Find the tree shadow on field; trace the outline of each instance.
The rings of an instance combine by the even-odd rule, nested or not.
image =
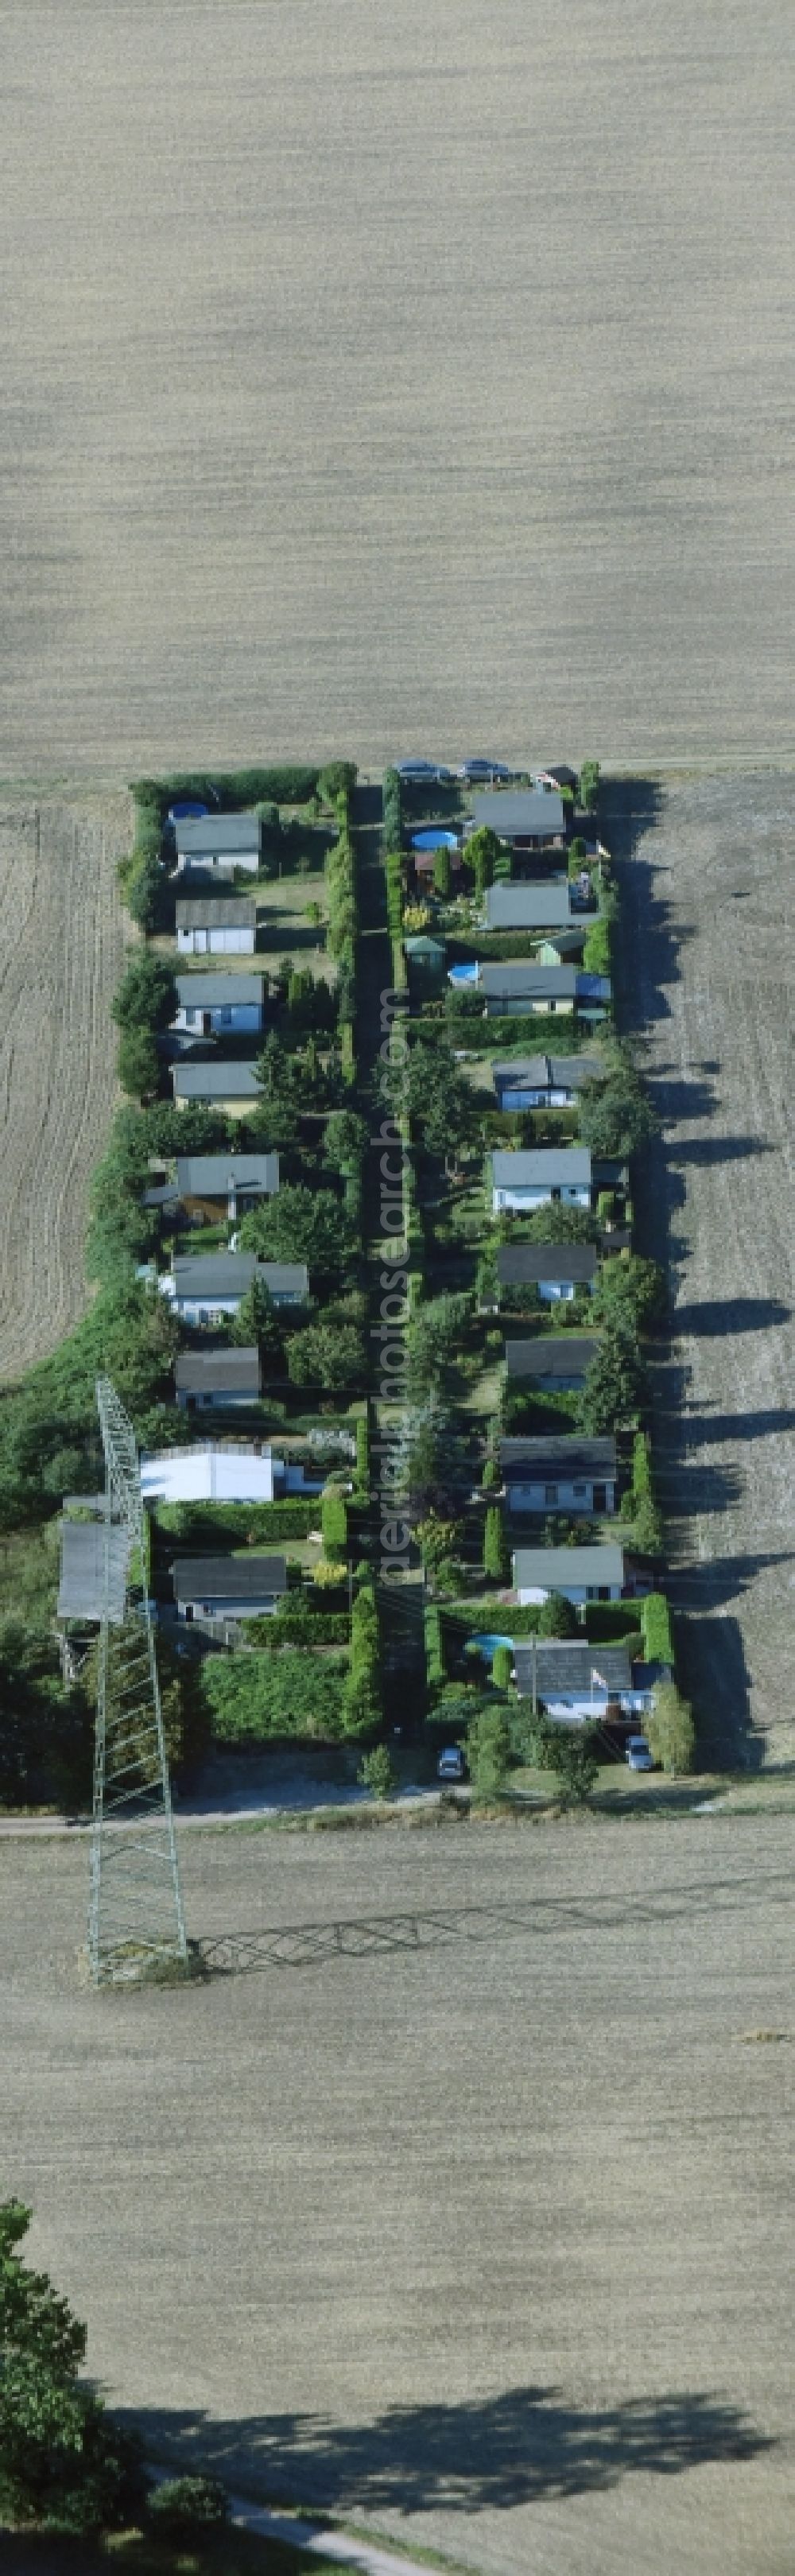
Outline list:
[[[709,1412],[706,1408],[702,1412],[690,1411],[686,1425],[689,1441],[702,1446],[721,1446],[790,1434],[795,1428],[795,1407],[764,1408],[742,1413]]]
[[[688,1618],[675,1623],[678,1674],[684,1695],[692,1702],[698,1721],[698,1738],[702,1764],[758,1771],[764,1760],[764,1745],[751,1726],[750,1681],[741,1629],[737,1620],[725,1615],[717,1619]]]
[[[198,2411],[154,2410],[123,2413],[121,2421],[137,2427],[151,2453],[186,2469],[202,2467],[244,2493],[253,2484],[262,2493],[365,2519],[387,2512],[409,2515],[437,2511],[467,2514],[488,2508],[504,2511],[548,2498],[564,2498],[611,2489],[632,2473],[672,2477],[709,2463],[748,2461],[775,2446],[740,2409],[716,2392],[678,2391],[655,2397],[642,2395],[604,2408],[580,2409],[553,2386],[528,2385],[491,2399],[457,2403],[436,2402],[388,2409],[372,2423],[344,2427],[323,2416],[268,2415],[216,2422]]]
[[[677,1165],[695,1168],[708,1168],[719,1163],[734,1162],[772,1153],[776,1150],[769,1139],[752,1135],[719,1135],[714,1138],[709,1137],[689,1139],[669,1146],[668,1150]]]
[[[675,1336],[685,1334],[706,1338],[719,1338],[728,1333],[768,1330],[790,1321],[791,1309],[779,1299],[759,1297],[736,1297],[704,1300],[682,1305],[675,1310],[672,1320],[672,1330]]]

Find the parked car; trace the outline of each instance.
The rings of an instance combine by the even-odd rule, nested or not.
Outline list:
[[[397,775],[403,780],[420,784],[451,782],[454,776],[454,772],[440,764],[419,760],[412,760],[397,765]]]
[[[628,1738],[625,1750],[625,1760],[631,1770],[642,1772],[653,1770],[655,1766],[647,1739],[641,1734],[634,1734]]]
[[[446,1747],[440,1753],[437,1765],[437,1776],[442,1781],[464,1781],[466,1774],[465,1756],[459,1747]]]
[[[512,770],[500,763],[483,759],[470,759],[462,764],[457,774],[460,778],[469,783],[477,783],[481,781],[506,783],[512,780],[516,774]]]

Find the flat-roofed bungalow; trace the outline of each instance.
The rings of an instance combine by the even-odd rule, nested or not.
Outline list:
[[[514,1551],[512,1558],[512,1583],[520,1606],[542,1604],[552,1591],[561,1594],[575,1606],[583,1606],[593,1601],[620,1601],[625,1587],[624,1550],[618,1544],[608,1543],[596,1546],[522,1549]]]
[[[248,1553],[245,1557],[227,1556],[188,1558],[175,1562],[172,1569],[173,1588],[178,1617],[188,1622],[210,1620],[235,1621],[274,1614],[287,1589],[286,1563],[283,1557],[258,1556]]]
[[[176,935],[178,952],[183,955],[232,954],[254,954],[256,941],[256,904],[251,897],[215,897],[210,893],[178,901],[176,905]]]
[[[179,1059],[171,1068],[175,1107],[182,1108],[190,1101],[217,1108],[228,1116],[247,1117],[262,1097],[261,1086],[251,1065],[247,1063],[216,1059],[203,1063],[196,1063],[188,1059]]]
[[[579,1289],[594,1291],[600,1262],[599,1253],[595,1245],[563,1242],[559,1244],[532,1243],[500,1246],[495,1257],[500,1303],[511,1304],[511,1290],[534,1288],[541,1299],[548,1303],[571,1302]]]
[[[489,828],[514,849],[536,851],[546,848],[561,848],[565,845],[566,821],[563,800],[557,791],[538,788],[529,790],[498,790],[476,794],[471,801],[474,829]]]
[[[570,926],[572,917],[571,892],[568,882],[549,877],[545,882],[495,882],[487,889],[485,915],[487,928],[492,931],[539,930],[564,930]]]
[[[578,976],[575,967],[563,964],[551,965],[528,959],[513,962],[488,964],[479,961],[474,981],[483,998],[485,1017],[525,1017],[531,1015],[572,1015],[576,1011],[578,992]]]
[[[575,1105],[582,1089],[589,1081],[604,1078],[604,1067],[597,1058],[583,1054],[556,1058],[540,1055],[493,1064],[492,1078],[500,1110],[521,1111],[536,1107],[563,1107]]]
[[[255,814],[247,812],[234,814],[208,814],[201,818],[180,818],[174,825],[178,873],[195,872],[212,876],[231,877],[238,868],[257,873],[260,863],[262,832],[261,819]]]
[[[176,1193],[190,1223],[217,1223],[225,1218],[231,1222],[276,1193],[279,1188],[279,1158],[277,1153],[238,1155],[231,1153],[176,1158]]]
[[[177,1405],[189,1413],[210,1410],[224,1411],[258,1404],[261,1390],[261,1363],[258,1347],[223,1345],[211,1351],[186,1351],[176,1357],[174,1368],[175,1389]]]
[[[598,1347],[597,1339],[562,1330],[559,1334],[511,1340],[505,1345],[505,1359],[509,1379],[516,1383],[535,1381],[546,1390],[579,1391]]]
[[[171,1300],[175,1312],[185,1324],[202,1329],[237,1313],[240,1303],[257,1278],[266,1286],[275,1306],[286,1307],[302,1305],[308,1296],[308,1272],[305,1264],[261,1261],[253,1253],[227,1252],[214,1254],[176,1256],[172,1271],[160,1277],[161,1292]]]
[[[241,973],[204,973],[200,971],[176,978],[177,1012],[170,1026],[180,1039],[187,1038],[258,1034],[263,1027],[263,976]]]
[[[562,1512],[587,1515],[612,1514],[616,1507],[617,1474],[616,1443],[612,1437],[587,1438],[576,1435],[501,1438],[498,1455],[510,1514]]]
[[[584,1147],[573,1146],[530,1149],[512,1152],[498,1150],[492,1154],[492,1201],[494,1213],[526,1213],[548,1202],[590,1209],[592,1182],[590,1150]]]

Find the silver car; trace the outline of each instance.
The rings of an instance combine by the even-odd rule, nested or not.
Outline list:
[[[625,1760],[631,1770],[642,1772],[654,1770],[654,1760],[647,1739],[641,1734],[635,1734],[628,1738],[625,1750]]]

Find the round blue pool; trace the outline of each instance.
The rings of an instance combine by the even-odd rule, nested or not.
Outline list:
[[[433,851],[441,848],[456,849],[458,845],[456,832],[435,827],[422,830],[411,836],[411,848],[418,850]]]
[[[197,799],[187,798],[175,802],[169,810],[169,822],[174,822],[191,819],[203,819],[208,815],[208,809],[206,804]]]
[[[491,1664],[498,1647],[505,1646],[512,1650],[514,1642],[512,1636],[501,1634],[483,1634],[474,1634],[469,1640],[466,1651],[476,1652]]]

